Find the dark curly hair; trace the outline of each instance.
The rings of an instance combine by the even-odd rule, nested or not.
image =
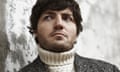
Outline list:
[[[83,29],[81,22],[82,22],[82,19],[79,6],[77,2],[74,0],[37,0],[36,4],[33,6],[32,11],[30,18],[31,27],[30,28],[30,32],[33,33],[33,31],[37,29],[37,27],[38,21],[42,14],[47,10],[57,10],[57,11],[66,9],[67,8],[68,8],[72,11],[74,19],[75,19],[77,30],[77,35],[79,35],[79,34]]]

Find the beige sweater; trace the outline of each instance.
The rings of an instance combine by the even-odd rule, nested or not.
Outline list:
[[[41,60],[47,65],[48,65],[48,68],[50,72],[75,72],[74,65],[74,56],[75,52],[74,54],[75,50],[74,48],[71,50],[66,52],[60,53],[56,53],[48,51],[42,48],[38,48],[39,55]]]

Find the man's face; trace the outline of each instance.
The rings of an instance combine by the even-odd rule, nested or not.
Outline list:
[[[38,44],[41,45],[39,46],[47,50],[55,52],[62,52],[67,51],[73,48],[73,45],[76,40],[77,35],[76,32],[77,34],[76,30],[76,26],[74,18],[72,13],[70,9],[68,8],[66,8],[66,9],[58,11],[48,10],[43,13],[40,18],[38,22],[37,29],[35,33],[36,36],[38,40]]]

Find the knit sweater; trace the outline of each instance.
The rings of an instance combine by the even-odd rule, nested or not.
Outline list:
[[[38,50],[39,56],[42,62],[46,64],[49,70],[49,72],[75,72],[74,65],[74,58],[75,52],[74,49],[75,51],[74,47],[72,50],[64,52],[58,53],[53,52],[45,50],[46,49],[38,48]]]
[[[75,65],[75,72],[120,72],[116,66],[106,62],[100,60],[92,59],[87,58],[79,56],[80,55],[75,54],[74,67]],[[49,72],[49,70],[45,64],[43,63],[39,57],[37,57],[34,61],[20,70],[19,72]]]

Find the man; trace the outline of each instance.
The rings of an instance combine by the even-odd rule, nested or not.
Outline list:
[[[76,39],[79,34],[82,30],[82,24],[81,26],[82,19],[81,17],[79,5],[77,4],[75,0],[38,0],[34,6],[32,10],[32,13],[30,18],[31,24],[31,29],[30,27],[31,32],[35,37],[35,39],[38,45],[38,51],[39,55],[37,59],[27,66],[20,70],[20,72],[120,72],[114,65],[98,60],[90,59],[79,56],[75,53],[74,44],[76,43]]]

